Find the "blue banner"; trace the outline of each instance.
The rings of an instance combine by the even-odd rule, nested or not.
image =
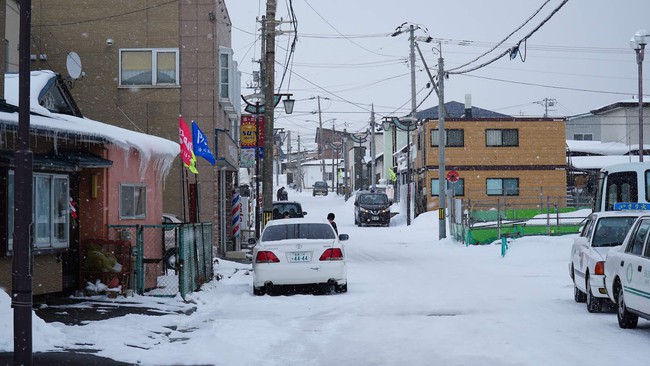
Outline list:
[[[209,147],[207,138],[194,121],[192,121],[192,131],[193,145],[194,155],[202,157],[213,165],[216,163],[215,159]]]

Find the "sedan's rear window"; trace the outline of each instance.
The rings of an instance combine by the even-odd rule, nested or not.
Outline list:
[[[262,241],[276,241],[290,239],[335,239],[335,233],[331,225],[326,223],[311,223],[307,224],[291,224],[270,226],[263,231]]]
[[[604,217],[599,220],[595,229],[592,245],[594,247],[599,247],[616,246],[621,245],[631,227],[635,221],[637,217]]]
[[[317,187],[321,188],[326,187],[328,186],[326,182],[317,182],[313,185],[315,185],[315,187]]]

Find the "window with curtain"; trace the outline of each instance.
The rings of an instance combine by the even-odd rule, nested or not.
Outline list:
[[[446,181],[446,190],[453,190],[454,196],[464,196],[464,178],[459,178],[457,182],[453,183]],[[439,196],[439,179],[431,179],[431,196]]]
[[[464,147],[464,129],[445,129],[445,147]],[[439,138],[438,129],[432,129],[430,134],[431,140],[431,147],[437,147]]]
[[[486,146],[492,147],[501,146],[519,146],[518,129],[486,129]]]
[[[69,179],[67,175],[34,173],[33,180],[33,200],[32,207],[34,230],[34,246],[38,249],[46,249],[67,248],[69,244],[69,219],[70,215],[69,204],[70,197],[69,192]],[[8,250],[13,251],[14,207],[14,195],[15,191],[14,172],[10,171],[8,176],[7,205],[9,214],[8,221]]]
[[[120,49],[120,86],[150,86],[179,85],[178,75],[179,71],[178,66],[178,49]]]
[[[120,218],[125,219],[142,219],[146,217],[146,186],[143,184],[120,184]]]

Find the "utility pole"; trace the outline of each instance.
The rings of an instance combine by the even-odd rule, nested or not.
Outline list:
[[[371,138],[370,144],[371,164],[371,171],[372,191],[376,191],[376,170],[375,157],[376,153],[375,138],[375,121],[374,102],[371,106],[371,118],[370,122]]]
[[[298,188],[299,192],[302,192],[302,167],[301,165],[302,161],[301,150],[300,137],[300,133],[298,132],[297,142],[298,146],[298,162],[297,166],[298,184]]]
[[[292,157],[291,136],[291,130],[287,131],[287,158],[287,181],[288,179],[288,168],[290,165]]]
[[[332,160],[332,192],[335,192],[335,181],[336,177],[335,172],[335,164],[334,160],[335,158],[333,155]],[[333,146],[333,142],[335,134],[335,120],[332,120],[332,133],[330,139],[330,146],[334,147]]]
[[[14,310],[13,328],[14,346],[14,365],[22,365],[31,366],[33,361],[32,325],[33,265],[33,239],[32,235],[33,225],[32,205],[33,201],[33,154],[30,148],[30,54],[31,22],[31,0],[24,0],[20,3],[19,48],[19,109],[17,150],[15,152],[15,182],[14,205],[15,215],[13,236],[12,289],[12,306]]]
[[[272,219],[273,183],[272,178],[273,172],[274,150],[274,109],[275,105],[274,90],[275,64],[275,40],[276,14],[277,0],[267,0],[266,21],[265,74],[265,87],[264,91],[265,103],[264,116],[265,114],[264,135],[263,183],[263,223],[265,226],[267,222]]]
[[[445,154],[446,133],[445,128],[444,97],[444,60],[442,54],[442,49],[441,42],[439,42],[438,77],[438,95],[439,99],[438,118],[438,135],[439,157],[439,225],[439,239],[443,239],[446,238],[446,224],[445,211],[446,191]]]
[[[319,128],[318,154],[319,158],[321,161],[321,165],[322,177],[323,181],[326,181],[325,172],[325,167],[323,155],[323,139],[322,134],[323,136],[322,119],[320,99],[320,96],[317,96],[318,106]]]
[[[414,25],[410,25],[409,30],[410,53],[411,77],[411,117],[416,119],[416,94],[415,61],[415,37],[414,33],[415,29]],[[410,139],[411,131],[407,129],[407,169],[407,226],[411,224],[411,203],[412,199],[411,174],[411,157],[410,150],[411,152]],[[415,121],[410,123],[416,123]]]
[[[349,197],[348,178],[348,151],[347,147],[348,137],[347,131],[348,130],[344,129],[343,146],[344,168],[344,188],[345,190],[344,195],[346,202]]]
[[[543,106],[545,111],[544,114],[544,118],[548,118],[548,115],[549,107],[553,107],[555,105],[556,101],[555,99],[551,98],[545,98],[541,100],[543,101],[538,101],[533,103],[539,104]]]

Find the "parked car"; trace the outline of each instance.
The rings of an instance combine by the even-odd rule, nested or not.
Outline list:
[[[172,270],[176,270],[178,237],[179,229],[178,227],[182,222],[175,214],[163,213],[162,217],[163,231],[163,263],[166,269]]]
[[[328,194],[328,186],[327,182],[323,181],[318,181],[314,183],[312,195],[314,196],[319,195],[327,196]]]
[[[574,284],[574,298],[576,302],[586,302],[588,312],[600,312],[604,302],[610,302],[604,286],[604,263],[606,255],[611,248],[622,244],[633,223],[643,213],[639,212],[614,212],[610,211],[592,213],[585,220],[579,236],[575,239],[571,249],[571,254],[569,264],[569,272]]]
[[[390,210],[390,201],[385,193],[365,191],[361,191],[356,194],[354,203],[355,209],[354,218],[355,216],[355,225],[361,226],[368,225],[372,225],[389,226],[391,217]]]
[[[347,292],[347,278],[345,250],[341,242],[348,239],[348,234],[341,234],[337,236],[331,225],[325,220],[317,220],[301,218],[293,219],[271,220],[265,227],[258,243],[253,239],[249,240],[255,244],[253,251],[253,294],[262,295],[273,292],[274,288],[285,286],[309,285],[324,292]]]
[[[303,211],[302,207],[300,203],[295,201],[290,202],[288,201],[273,201],[273,215],[272,217],[275,221],[276,219],[291,218],[303,218],[308,212]]]
[[[621,328],[636,328],[639,317],[650,320],[650,243],[648,239],[650,230],[650,215],[646,214],[636,220],[621,246],[611,249],[607,255],[605,262],[605,287],[610,299],[616,303],[618,323]]]

